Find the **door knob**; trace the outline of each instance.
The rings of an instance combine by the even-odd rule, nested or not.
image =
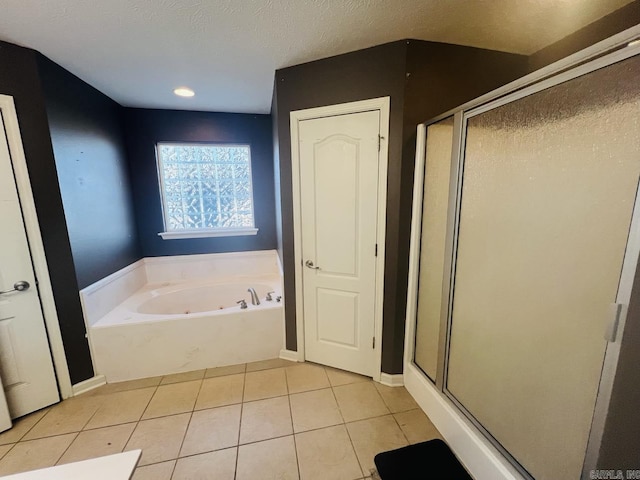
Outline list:
[[[26,281],[18,281],[13,285],[14,289],[4,291],[0,291],[0,294],[4,294],[9,293],[16,291],[20,292],[26,290],[30,288],[30,284]]]
[[[314,265],[313,261],[309,260],[308,259],[305,263],[305,266],[308,268],[316,270],[321,268]]]

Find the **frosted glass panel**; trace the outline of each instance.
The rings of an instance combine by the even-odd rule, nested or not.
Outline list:
[[[447,389],[536,479],[579,479],[589,432],[606,345],[603,337],[608,306],[615,301],[640,170],[640,60],[630,59],[471,118],[468,123],[461,205]]]
[[[165,226],[168,231],[182,230],[254,227],[250,153],[249,145],[181,144],[160,143],[157,148],[159,172],[162,184],[163,206],[165,218]]]
[[[438,353],[438,343],[440,330],[442,285],[444,263],[450,170],[453,138],[453,116],[437,123],[430,125],[427,130],[421,238],[419,281],[417,308],[415,358],[415,363],[435,382],[436,376]]]

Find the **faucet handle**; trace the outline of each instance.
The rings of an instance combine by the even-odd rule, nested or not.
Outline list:
[[[272,294],[276,293],[274,292],[276,291],[271,291],[266,294],[266,296],[265,300],[268,301],[272,301],[273,299]]]
[[[235,303],[240,304],[240,309],[245,309],[247,308],[247,304],[245,299],[242,299],[238,301]]]

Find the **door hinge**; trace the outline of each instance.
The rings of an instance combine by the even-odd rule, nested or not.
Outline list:
[[[381,149],[381,141],[383,137],[380,135],[378,135],[378,149],[379,153]]]
[[[375,247],[375,257],[379,256],[378,255],[378,245],[376,242]]]
[[[372,340],[372,348],[375,349],[375,337],[373,337]]]

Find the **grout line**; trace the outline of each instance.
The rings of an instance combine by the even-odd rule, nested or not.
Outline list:
[[[237,475],[238,463],[239,457],[240,441],[240,437],[242,426],[243,413],[244,401],[244,397],[246,381],[246,363],[243,375],[243,382],[241,398],[240,409],[240,419],[238,427],[238,432],[236,446],[236,454],[234,474],[234,480],[236,479]]]
[[[335,387],[331,386],[331,391],[340,415],[343,424],[346,424],[342,410],[335,394],[334,388]]]
[[[392,417],[394,421],[398,427],[403,436],[407,442],[407,445],[411,445],[411,443],[408,438],[404,431],[400,425],[394,414],[391,414]]]
[[[69,444],[65,449],[60,455],[54,463],[54,466],[58,465],[58,463],[61,459],[66,453],[70,448],[71,446],[79,436],[80,432],[77,432],[74,437]]]
[[[135,422],[135,425],[128,437],[121,450],[121,452],[124,452],[133,435],[133,434],[136,430],[139,424],[139,421]]]
[[[360,469],[364,476],[366,475],[364,469],[360,460],[357,454],[353,440],[350,433],[343,415],[342,410],[335,394],[334,388],[332,385],[331,389],[343,422],[344,428],[346,432],[354,454],[358,463]]]
[[[153,393],[150,398],[141,415],[139,419],[138,418],[138,422],[142,421],[143,418],[153,399],[157,393],[160,386],[160,383],[157,384],[159,385],[156,385]],[[162,380],[161,378],[160,382]]]
[[[173,460],[173,466],[170,474],[169,479],[172,479],[175,472],[176,466],[177,468],[178,459],[174,459],[176,460]]]
[[[16,446],[20,442],[15,442],[17,443],[11,444],[11,445],[8,451],[3,454],[0,458],[0,460],[4,459]]]
[[[288,392],[287,397],[287,401],[289,408],[290,419],[291,427],[291,433],[294,445],[294,454],[296,459],[296,463],[298,478],[301,478],[301,474],[297,447],[296,436],[294,427],[293,422],[293,417],[291,405],[291,400],[290,398],[288,376],[285,368],[285,384],[287,392]]]
[[[180,454],[182,449],[192,421],[195,407],[197,403],[197,400],[201,392],[204,381],[205,380],[201,379],[199,388],[197,393],[194,399],[192,407],[190,412],[184,412],[190,414],[189,420],[179,448],[178,451],[178,458],[180,458]]]
[[[22,441],[23,441],[24,437],[32,430],[50,413],[52,406],[45,407],[47,410],[31,427],[27,429],[27,431],[23,433],[20,437],[15,443],[16,444]],[[62,401],[57,403],[59,404],[63,402]],[[33,412],[31,415],[37,412]]]

